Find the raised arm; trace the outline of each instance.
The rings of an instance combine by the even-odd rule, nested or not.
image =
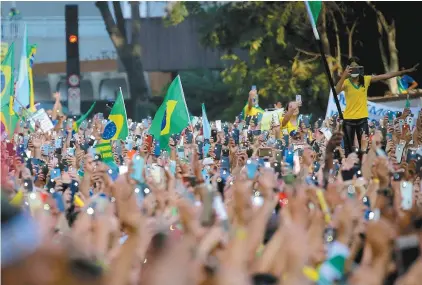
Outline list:
[[[344,92],[344,81],[350,76],[351,72],[351,70],[349,66],[347,66],[342,75],[340,79],[336,85],[336,95],[340,94],[343,90]]]
[[[412,68],[400,71],[385,73],[387,74],[376,75],[371,77],[371,83],[374,82],[385,80],[395,77],[399,76],[416,71],[418,66],[419,66],[419,63],[415,65]]]
[[[412,90],[417,88],[418,87],[418,83],[415,81],[414,80],[408,88],[408,90]]]
[[[250,110],[253,106],[253,100],[254,96],[257,96],[257,92],[256,90],[252,90],[249,92],[248,103],[248,109]]]
[[[289,105],[288,110],[284,116],[282,121],[281,123],[282,127],[285,127],[290,120],[294,112],[298,107],[298,103],[296,102],[291,102]]]

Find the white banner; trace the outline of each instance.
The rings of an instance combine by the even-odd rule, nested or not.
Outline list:
[[[368,106],[368,112],[369,116],[368,119],[372,121],[378,121],[387,115],[387,111],[398,112],[403,112],[403,108],[397,108],[384,105],[368,101],[367,108]],[[330,117],[334,115],[339,114],[331,91],[327,108],[326,118]],[[344,92],[341,92],[338,96],[339,101],[340,105],[342,111],[344,111],[346,106],[346,102]],[[413,124],[416,124],[417,115],[419,112],[420,108],[416,107],[412,107],[414,108],[410,108],[412,113],[414,116]]]
[[[30,117],[30,122],[32,129],[36,130],[35,129],[35,125],[38,120],[40,123],[40,127],[43,132],[47,132],[53,129],[54,127],[48,115],[44,109],[41,109],[37,111],[32,115]]]

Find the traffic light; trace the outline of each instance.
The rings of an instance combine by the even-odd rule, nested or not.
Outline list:
[[[66,48],[67,64],[67,71],[68,75],[70,70],[72,74],[76,73],[79,74],[79,47],[78,24],[78,5],[66,5],[65,8],[66,32]],[[71,68],[71,70],[68,69]]]
[[[66,42],[66,61],[67,83],[67,103],[70,114],[75,115],[80,115],[80,71],[79,48],[78,20],[78,5],[65,5],[66,36],[65,38]]]

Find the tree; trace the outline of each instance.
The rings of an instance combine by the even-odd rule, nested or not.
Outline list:
[[[229,94],[232,100],[232,106],[224,110],[232,116],[240,112],[246,102],[251,85],[257,85],[259,90],[261,107],[266,107],[271,103],[282,100],[286,103],[294,98],[296,94],[301,94],[305,100],[304,104],[325,111],[328,94],[328,84],[318,57],[309,56],[300,50],[316,53],[316,45],[312,38],[311,31],[304,4],[299,2],[225,2],[224,4],[203,6],[189,2],[179,2],[185,4],[173,5],[173,9],[179,9],[183,6],[183,10],[169,12],[170,18],[173,14],[179,16],[188,14],[193,17],[197,17],[200,22],[199,32],[201,36],[201,43],[206,47],[223,50],[225,54],[222,58],[225,64],[225,68],[221,73],[223,80],[229,87]],[[175,24],[179,21],[169,20]]]
[[[131,34],[129,38],[125,25],[125,21],[119,1],[113,1],[114,19],[107,2],[97,1],[96,5],[101,14],[107,31],[119,57],[126,71],[128,79],[130,92],[133,104],[133,113],[137,121],[151,114],[151,110],[153,107],[149,102],[149,97],[147,85],[144,75],[144,71],[141,56],[141,46],[139,41],[141,24],[139,5],[139,1],[130,1],[132,18],[131,21]]]
[[[368,4],[372,9],[375,13],[377,18],[377,26],[379,35],[378,40],[381,58],[383,65],[385,73],[394,72],[399,70],[399,64],[398,51],[396,45],[396,31],[395,22],[393,18],[389,23],[384,15],[381,11],[377,9],[375,5],[368,0]],[[390,78],[387,82],[390,91],[394,94],[398,94],[398,87],[396,78]],[[385,47],[384,42],[385,41],[384,34],[386,35],[387,47]],[[388,52],[388,57],[387,54],[387,50]]]

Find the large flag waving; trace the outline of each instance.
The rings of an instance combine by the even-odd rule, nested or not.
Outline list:
[[[4,138],[4,134],[7,134],[9,138],[13,138],[12,137],[18,121],[19,119],[18,115],[14,113],[14,112],[9,106],[9,104],[5,104],[5,105],[1,107],[0,116],[0,123],[1,137]]]
[[[21,108],[26,108],[30,103],[30,88],[29,83],[28,64],[29,64],[27,56],[27,28],[25,23],[23,42],[23,45],[20,59],[19,68],[19,72],[14,103],[13,110],[18,113]]]
[[[159,139],[161,149],[169,149],[168,145],[171,135],[180,133],[189,125],[190,121],[189,113],[187,107],[181,82],[180,76],[177,76],[173,81],[169,87],[163,103],[159,108],[155,115],[150,128],[150,134],[154,136],[155,139]]]
[[[76,133],[79,129],[79,127],[84,120],[88,117],[93,110],[96,104],[96,102],[94,102],[91,106],[89,110],[76,121],[73,124],[73,129]]]
[[[35,55],[37,50],[37,47],[35,43],[34,45],[28,46],[27,47],[28,68],[29,83],[30,99],[30,110],[34,112],[36,111],[35,106],[34,108],[35,102],[34,90],[33,81],[33,67],[35,59]]]
[[[14,86],[13,72],[14,68],[14,42],[10,46],[4,59],[1,63],[0,78],[0,85],[1,95],[0,99],[1,103],[1,107],[2,107],[9,103],[10,96],[13,96]]]
[[[305,3],[312,27],[314,35],[317,40],[320,40],[319,34],[316,26],[317,22],[322,6],[322,1],[305,1]]]
[[[116,132],[112,138],[110,139],[113,140],[125,140],[129,133],[128,128],[127,119],[127,115],[125,107],[123,95],[121,89],[117,97],[113,107],[108,118],[114,124],[116,128]]]
[[[209,140],[211,136],[211,127],[207,117],[205,106],[204,102],[202,105],[202,119],[203,133],[204,139],[208,139]]]

